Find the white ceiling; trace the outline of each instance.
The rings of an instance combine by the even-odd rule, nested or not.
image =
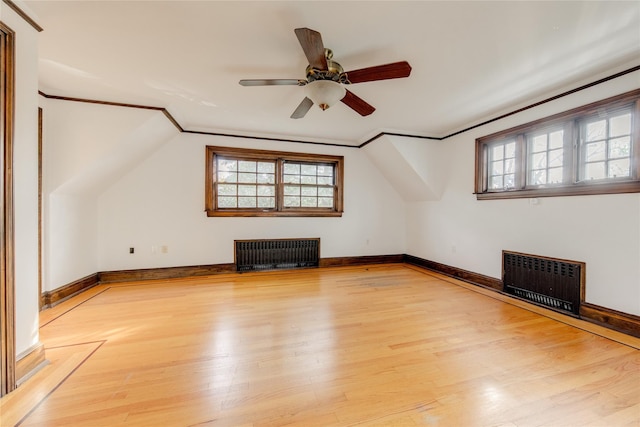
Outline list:
[[[46,94],[166,108],[185,129],[245,135],[275,137],[356,145],[383,131],[426,136],[441,137],[504,112],[591,81],[610,73],[640,64],[640,2],[588,1],[503,2],[371,1],[287,1],[232,2],[210,1],[26,1],[18,2],[45,30],[40,33],[39,58],[40,90]],[[410,78],[363,83],[350,86],[350,90],[378,109],[370,116],[362,117],[341,103],[324,112],[315,106],[302,120],[288,118],[304,96],[304,89],[296,86],[243,87],[238,84],[239,79],[266,78],[304,78],[307,61],[293,31],[304,26],[321,32],[325,47],[331,48],[345,71],[407,59],[413,68]]]

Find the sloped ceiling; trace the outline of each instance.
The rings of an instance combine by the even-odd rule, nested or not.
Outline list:
[[[184,129],[255,136],[282,137],[355,146],[382,131],[425,136],[440,137],[519,106],[640,63],[640,2],[590,1],[504,2],[374,1],[257,2],[235,1],[25,1],[15,1],[45,29],[40,33],[39,60],[40,90],[49,95],[165,107]],[[407,59],[413,69],[410,78],[352,85],[349,89],[378,109],[371,115],[363,118],[341,103],[324,112],[314,107],[303,120],[288,118],[304,96],[303,89],[295,86],[241,87],[237,81],[247,78],[304,78],[307,62],[293,31],[296,27],[308,27],[321,32],[325,46],[334,50],[334,58],[349,70]]]

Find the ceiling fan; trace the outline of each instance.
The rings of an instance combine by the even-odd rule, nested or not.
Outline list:
[[[324,47],[320,33],[308,28],[296,28],[295,33],[310,64],[306,68],[306,79],[246,79],[239,82],[243,86],[256,86],[289,85],[306,86],[306,95],[290,117],[296,119],[303,118],[315,103],[324,111],[339,100],[362,116],[366,116],[374,112],[375,108],[345,88],[344,85],[373,81],[408,77],[412,69],[408,62],[402,61],[345,72],[340,64],[333,60],[333,51]]]

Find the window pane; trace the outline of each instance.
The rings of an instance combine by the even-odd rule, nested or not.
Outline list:
[[[490,156],[492,160],[502,160],[504,156],[504,145],[500,144],[493,147],[491,150]]]
[[[511,142],[506,144],[505,145],[505,157],[510,158],[514,158],[515,156],[515,150],[516,146],[515,142]]]
[[[318,187],[318,196],[323,197],[333,197],[334,192],[333,188],[325,187]]]
[[[544,151],[548,150],[547,149],[547,135],[545,132],[545,134],[537,136],[535,136],[532,140],[532,145],[531,152],[536,153]]]
[[[584,169],[585,171],[585,179],[588,180],[598,179],[602,179],[606,177],[605,172],[605,162],[599,162],[597,163],[590,163],[586,164]]]
[[[284,175],[283,180],[284,183],[300,184],[300,176],[298,175]]]
[[[287,207],[299,207],[300,205],[300,197],[296,196],[285,196],[284,199],[284,206]]]
[[[237,171],[237,160],[218,159],[218,163],[217,168],[218,171]]]
[[[239,173],[238,176],[238,182],[243,183],[256,183],[257,179],[257,175],[254,173]]]
[[[595,141],[604,139],[606,135],[606,120],[600,120],[586,124],[586,141]]]
[[[563,179],[563,169],[561,168],[550,168],[548,171],[548,175],[547,177],[548,179],[547,183],[551,184],[555,184],[562,183]]]
[[[500,189],[504,188],[503,185],[503,178],[502,174],[497,176],[492,176],[489,181],[489,189]]]
[[[515,175],[513,174],[508,174],[504,176],[504,188],[509,189],[515,188]]]
[[[300,174],[300,164],[292,163],[288,162],[284,164],[284,173],[287,174]]]
[[[315,197],[302,197],[301,200],[301,206],[304,207],[317,207],[317,198]]]
[[[255,196],[256,194],[256,186],[254,185],[239,185],[238,188],[238,194],[241,196]]]
[[[333,166],[329,165],[318,165],[318,170],[317,174],[320,176],[333,176]]]
[[[610,141],[609,148],[609,158],[630,157],[630,152],[631,142],[630,137],[624,137],[622,138],[614,139]]]
[[[261,208],[275,208],[275,197],[259,197],[258,200],[258,206]]]
[[[601,142],[593,143],[586,145],[586,161],[588,162],[595,161],[604,160],[606,151],[605,150],[606,145],[604,141]]]
[[[314,185],[318,182],[316,182],[317,179],[315,175],[314,176],[310,176],[302,175],[301,178],[301,183],[304,184],[310,185]]]
[[[238,207],[241,208],[255,208],[257,207],[256,198],[257,197],[238,197]]]
[[[288,185],[284,187],[284,194],[287,195],[299,195],[300,193],[300,186],[290,186]]]
[[[260,173],[267,173],[274,174],[275,172],[275,162],[258,162],[258,167],[257,171]]]
[[[223,208],[236,208],[237,206],[237,201],[236,197],[218,197],[218,207]]]
[[[543,185],[547,183],[547,172],[546,168],[541,170],[535,170],[531,171],[530,176],[530,184],[533,185]]]
[[[219,171],[218,174],[218,182],[228,182],[230,183],[237,182],[237,173],[235,172],[225,172]]]
[[[238,171],[243,172],[256,172],[257,168],[257,162],[253,161],[238,161]]]
[[[514,173],[515,171],[515,159],[506,159],[504,162],[504,173]]]
[[[627,159],[613,160],[609,162],[608,177],[612,178],[619,177],[626,177],[630,176],[630,158],[625,158]]]
[[[562,148],[557,150],[553,150],[549,152],[548,163],[548,167],[562,167],[563,165],[563,152]]]
[[[318,195],[318,188],[316,187],[302,187],[301,190],[301,195],[304,196],[314,196],[314,197]]]
[[[318,200],[318,207],[328,208],[332,208],[333,206],[333,198],[323,197],[319,197]]]
[[[498,161],[496,161],[492,162],[491,169],[491,174],[492,176],[497,175],[502,175],[504,172],[504,164],[502,160]]]
[[[624,135],[629,135],[631,132],[631,116],[630,112],[625,114],[613,117],[610,120],[610,125],[609,136],[614,137]]]
[[[261,173],[257,175],[257,182],[261,184],[274,184],[275,182],[275,176],[276,175],[272,174]]]
[[[320,185],[332,185],[334,184],[334,180],[333,177],[326,176],[328,177],[318,177],[317,180],[318,181],[317,184]]]
[[[555,149],[562,148],[564,143],[564,134],[562,130],[558,131],[556,131],[549,134],[549,149]]]
[[[315,165],[310,165],[305,164],[301,165],[301,174],[304,175],[314,175],[314,177],[317,173],[317,166]]]
[[[547,153],[546,151],[541,153],[533,154],[531,158],[531,167],[534,169],[543,169],[547,167]]]
[[[219,184],[218,187],[218,194],[221,195],[236,195],[236,185],[232,184]]]
[[[258,196],[275,196],[275,187],[273,186],[267,186],[262,185],[258,186],[257,191]]]

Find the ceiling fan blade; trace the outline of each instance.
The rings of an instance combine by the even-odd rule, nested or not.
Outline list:
[[[345,96],[340,100],[345,104],[351,108],[362,116],[367,116],[374,112],[375,108],[348,90],[347,90]]]
[[[293,85],[302,86],[306,84],[306,80],[292,79],[246,79],[238,81],[241,86],[261,86],[284,85]]]
[[[320,33],[314,30],[307,28],[296,28],[294,31],[307,58],[311,67],[321,70],[327,70],[328,68],[327,61],[325,55],[325,50]]]
[[[296,119],[303,118],[313,105],[313,101],[309,98],[307,97],[306,96],[298,106],[291,116],[291,118]]]
[[[348,82],[351,83],[358,83],[372,81],[391,79],[408,77],[411,72],[411,67],[407,61],[402,61],[393,63],[370,67],[365,68],[352,71],[346,73]]]

